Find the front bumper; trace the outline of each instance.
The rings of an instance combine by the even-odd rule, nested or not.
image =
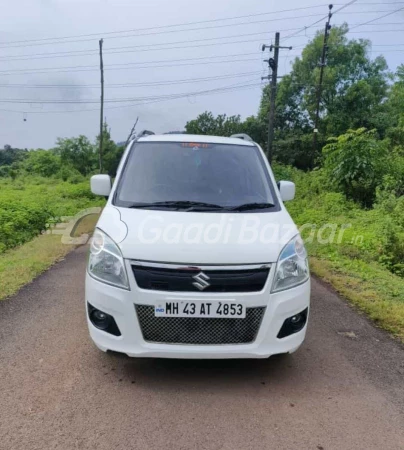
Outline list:
[[[104,351],[110,350],[127,354],[132,357],[143,357],[197,359],[256,358],[266,358],[272,355],[282,353],[291,353],[297,350],[304,341],[307,325],[299,332],[281,339],[276,338],[285,320],[309,307],[310,299],[310,281],[291,289],[270,295],[270,290],[273,275],[271,271],[264,289],[260,292],[249,293],[215,294],[183,292],[167,292],[138,289],[134,277],[130,277],[130,291],[113,287],[100,282],[86,274],[86,302],[99,309],[113,316],[121,332],[121,336],[114,336],[98,329],[91,322],[86,314],[91,337],[98,348]],[[247,307],[266,307],[259,331],[254,342],[247,344],[231,344],[215,345],[165,344],[148,342],[144,340],[135,309],[135,305],[152,305],[173,297],[174,293],[176,298],[196,301],[205,300],[234,300],[245,303]]]

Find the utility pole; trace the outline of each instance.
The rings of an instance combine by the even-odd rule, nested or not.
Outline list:
[[[101,77],[101,84],[100,119],[100,131],[99,154],[99,170],[102,174],[103,162],[102,154],[103,146],[103,119],[104,97],[104,79],[103,56],[102,52],[103,44],[103,39],[100,39],[99,42],[100,67]]]
[[[333,4],[329,4],[329,10],[328,19],[325,25],[322,53],[321,57],[320,70],[319,84],[317,87],[317,103],[315,119],[315,123],[313,133],[313,148],[311,160],[311,165],[313,168],[314,160],[317,148],[317,140],[319,119],[320,107],[322,91],[322,87],[324,72],[324,68],[326,64],[326,57],[328,48],[327,44],[329,35],[329,31],[331,28],[330,21],[332,16],[332,12]]]
[[[268,136],[267,157],[269,162],[272,163],[273,151],[274,130],[275,112],[275,105],[277,90],[277,79],[279,55],[279,49],[283,48],[291,50],[293,47],[283,47],[279,45],[280,41],[280,33],[276,31],[275,36],[275,45],[271,45],[269,46],[264,44],[262,47],[262,51],[265,51],[266,48],[269,48],[271,53],[274,49],[274,58],[270,58],[265,62],[268,62],[269,67],[272,71],[270,86],[271,86],[270,103],[269,114],[268,118],[269,122],[268,131]]]

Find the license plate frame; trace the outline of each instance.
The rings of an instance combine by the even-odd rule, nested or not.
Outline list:
[[[246,305],[240,302],[234,301],[227,301],[209,300],[205,301],[183,300],[165,300],[155,305],[154,314],[155,317],[166,317],[189,318],[218,318],[241,319],[245,319],[246,315]]]

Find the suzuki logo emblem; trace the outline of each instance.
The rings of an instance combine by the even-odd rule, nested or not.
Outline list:
[[[201,291],[202,291],[211,285],[210,284],[208,281],[211,278],[205,274],[206,273],[201,272],[200,273],[192,277],[196,281],[193,283],[193,287],[194,286]]]

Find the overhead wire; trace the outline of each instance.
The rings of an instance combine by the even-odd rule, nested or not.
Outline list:
[[[169,45],[168,43],[160,44],[148,44],[140,46],[131,47],[126,46],[122,47],[113,47],[104,52],[104,56],[118,54],[134,53],[156,51],[164,51],[169,50],[202,48],[216,46],[230,45],[253,42],[257,43],[257,39],[251,39],[247,40],[243,40],[224,42],[220,42],[205,44],[156,48],[149,48],[158,45]],[[0,56],[0,61],[8,61],[12,62],[15,61],[36,60],[71,57],[98,56],[98,50],[93,50],[72,51],[64,52],[44,53],[29,55],[14,55]],[[402,25],[402,23],[397,22],[393,23],[374,24],[377,25],[385,26],[398,25]],[[266,35],[269,33],[251,33],[258,35]],[[297,30],[297,28],[292,29],[280,30],[285,31]],[[130,48],[136,48],[139,47],[148,47],[146,48],[132,49]],[[199,42],[205,40],[195,40]],[[111,50],[119,50],[117,51],[109,51]],[[211,38],[214,39],[221,39],[219,38]]]
[[[108,39],[135,37],[176,33],[211,29],[228,27],[232,27],[248,25],[253,25],[261,23],[268,23],[276,21],[286,20],[293,19],[301,19],[309,17],[318,16],[322,14],[313,14],[311,15],[301,16],[287,17],[271,19],[266,19],[258,21],[252,21],[236,23],[216,25],[212,26],[207,26],[175,30],[169,30],[163,31],[129,35],[123,36],[110,36]],[[43,42],[19,45],[12,45],[5,43],[7,42],[0,43],[0,49],[5,48],[15,48],[19,47],[60,44],[65,44],[78,42],[91,41],[99,38],[87,38],[85,39],[71,40],[67,41],[55,42]],[[104,34],[101,33],[96,36],[101,36]]]
[[[183,49],[191,49],[215,46],[230,45],[253,42],[257,43],[257,39],[251,39],[247,40],[242,40],[225,42],[221,42],[205,44],[183,46],[179,46],[158,48],[150,48],[131,50],[109,51],[102,52],[104,56],[125,53],[132,53],[156,51],[161,51]],[[75,52],[68,52],[60,54],[51,54],[39,57],[32,55],[24,55],[20,57],[17,55],[0,57],[0,61],[11,61],[9,62],[24,60],[39,60],[51,58],[70,57],[76,57],[98,55],[98,50],[87,50],[85,51],[80,51],[75,54]],[[261,35],[266,35],[269,33],[257,33]],[[115,46],[114,50],[120,48]],[[152,44],[148,44],[149,48]],[[124,50],[127,47],[123,47]]]
[[[124,38],[157,35],[171,33],[194,31],[237,26],[252,25],[262,23],[266,23],[285,20],[304,19],[310,17],[322,16],[322,18],[305,28],[309,28],[324,19],[323,14],[309,14],[311,15],[299,16],[285,17],[256,21],[252,21],[236,23],[207,26],[174,30],[169,30],[137,34],[133,34],[121,36],[109,36],[108,39],[120,39]],[[72,43],[97,40],[99,38],[93,37],[87,38],[64,41],[40,42],[42,40],[22,41],[26,43],[19,44],[18,41],[6,41],[0,42],[0,49],[9,48],[14,48],[45,45],[67,44]],[[354,11],[349,14],[363,14],[384,12],[386,11]],[[97,33],[96,36],[99,37],[107,33]],[[260,16],[266,14],[272,14],[270,13],[262,13],[256,15]],[[136,31],[148,30],[146,29],[137,29]],[[350,5],[346,5],[341,8],[337,11],[341,10],[345,7]],[[53,38],[56,39],[68,39],[67,38]],[[352,0],[351,4],[356,1],[358,0]],[[151,29],[157,29],[160,27],[150,28]],[[43,38],[47,40],[52,38]],[[117,32],[109,32],[112,33],[119,33]]]
[[[103,70],[110,70],[145,69],[164,68],[203,64],[225,64],[248,61],[256,61],[258,58],[251,58],[231,59],[219,61],[210,61],[208,59],[227,58],[241,56],[255,55],[259,56],[259,54],[253,53],[246,53],[242,54],[220,55],[210,56],[206,57],[190,58],[175,60],[148,61],[131,63],[113,64],[107,67]],[[0,76],[5,76],[14,75],[63,73],[64,72],[89,72],[99,70],[98,66],[94,65],[88,66],[79,65],[81,66],[65,66],[46,68],[39,68],[30,70],[24,69],[13,69],[4,71],[0,71]],[[176,64],[172,64],[172,62],[176,62]],[[159,63],[169,63],[160,65],[162,64]],[[207,59],[208,61],[201,61]]]
[[[310,28],[324,20],[328,18],[328,14],[327,14],[320,19],[311,24],[312,25],[302,27],[300,30],[287,36],[283,38],[283,42],[288,39],[294,36],[300,32],[305,31]],[[333,16],[334,15],[339,12],[357,2],[359,0],[351,0],[351,1],[345,4],[333,12]]]
[[[382,19],[389,16],[394,14],[402,10],[404,10],[404,7],[401,7],[384,15],[373,19],[356,25],[356,26],[351,27],[351,30],[362,26],[370,24],[374,22]]]
[[[8,44],[18,43],[35,42],[51,40],[56,40],[95,36],[114,34],[121,33],[125,33],[137,31],[146,31],[154,29],[159,29],[183,26],[193,25],[205,23],[217,22],[229,20],[234,20],[244,18],[255,17],[264,15],[277,14],[287,12],[293,12],[299,10],[304,10],[322,7],[328,4],[324,4],[322,5],[315,5],[297,8],[274,11],[267,12],[263,12],[252,14],[237,16],[214,19],[192,22],[187,22],[183,23],[166,25],[154,27],[141,28],[125,30],[111,31],[106,31],[94,33],[87,34],[73,35],[58,37],[53,37],[36,39],[32,39],[16,41],[11,41],[5,42]]]
[[[30,104],[32,105],[39,104],[43,105],[50,104],[99,104],[99,98],[92,98],[90,99],[69,100],[57,99],[0,99],[0,103]],[[140,97],[130,97],[105,99],[104,102],[105,104],[112,103],[125,103],[137,101],[145,101],[154,99],[159,98],[170,98],[180,94],[165,94],[163,95],[156,95]],[[205,90],[199,92],[208,92],[242,86],[246,86],[245,82],[255,82],[257,78],[253,78],[242,83],[238,83],[233,85],[221,87]]]
[[[108,50],[134,49],[138,48],[151,47],[172,45],[188,43],[203,42],[222,39],[238,38],[242,37],[263,35],[267,35],[268,33],[266,30],[265,32],[240,34],[225,36],[219,36],[215,37],[198,39],[190,40],[189,39],[185,40],[170,42],[157,43],[153,43],[134,45],[127,46],[109,47]],[[16,56],[16,57],[23,56],[31,56],[54,55],[60,55],[64,54],[68,55],[74,53],[80,53],[92,51],[94,49],[86,49],[84,50],[73,50],[61,52],[47,52],[30,54],[14,55],[3,55],[2,58],[4,58]]]
[[[262,72],[245,72],[212,76],[210,77],[202,77],[196,78],[163,80],[152,82],[122,83],[106,83],[106,89],[113,88],[134,87],[161,86],[181,84],[200,82],[243,77],[253,75],[258,75]],[[36,84],[12,83],[8,83],[4,84],[0,84],[0,87],[32,88],[43,88],[58,89],[71,88],[75,89],[90,88],[95,87],[99,88],[99,84]]]
[[[225,92],[232,92],[237,90],[246,89],[256,88],[261,86],[260,83],[256,83],[247,85],[218,88],[206,91],[190,92],[179,94],[173,94],[168,98],[166,97],[162,98],[158,98],[149,101],[137,103],[132,103],[128,105],[112,106],[106,106],[106,110],[114,109],[118,109],[141,105],[146,105],[151,103],[155,103],[168,100],[184,98],[196,96],[203,95],[217,94]],[[93,109],[81,109],[65,110],[31,111],[21,111],[5,109],[0,109],[2,111],[10,112],[14,113],[41,114],[71,113],[83,112],[92,111],[99,111],[99,108]]]

